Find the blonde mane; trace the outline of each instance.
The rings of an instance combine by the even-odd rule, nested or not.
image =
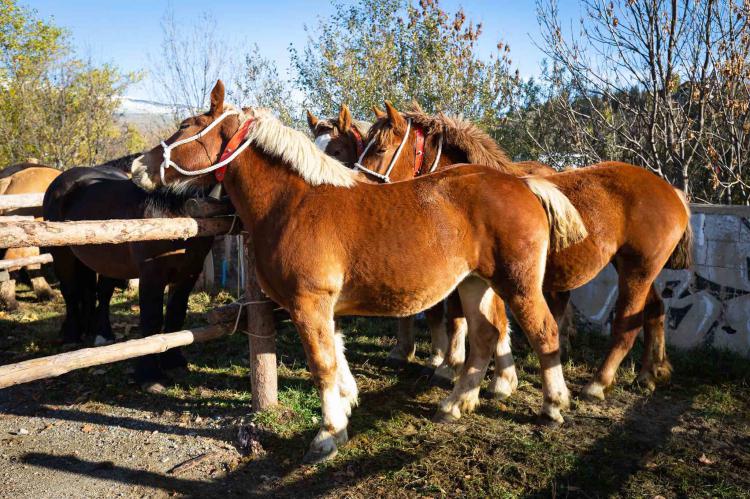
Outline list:
[[[462,118],[449,116],[442,113],[431,115],[427,114],[415,105],[412,110],[401,113],[405,119],[411,119],[413,124],[420,126],[427,135],[436,134],[442,134],[444,143],[463,151],[467,157],[467,163],[479,164],[493,167],[503,172],[515,175],[524,175],[524,171],[516,165],[488,134],[472,123]]]
[[[271,156],[281,160],[310,184],[315,185],[325,184],[344,187],[352,187],[356,182],[356,173],[338,161],[322,152],[305,134],[284,125],[268,109],[244,109],[244,113],[253,117],[256,121],[250,128],[248,136],[254,145]]]

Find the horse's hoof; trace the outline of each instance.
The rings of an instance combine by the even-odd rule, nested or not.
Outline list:
[[[426,377],[427,379],[431,379],[434,375],[435,372],[435,368],[431,366],[425,366],[421,369],[420,373],[420,377]]]
[[[453,382],[450,380],[443,377],[437,375],[433,375],[429,380],[430,387],[431,386],[437,387],[449,390],[453,388]]]
[[[166,387],[162,383],[154,381],[149,382],[145,382],[140,385],[142,390],[147,393],[152,394],[161,394],[166,391]]]
[[[114,338],[108,338],[101,335],[97,335],[94,340],[94,346],[102,346],[112,344],[114,343]]]
[[[605,401],[605,387],[597,382],[593,381],[589,383],[582,389],[581,393],[581,397],[589,401]]]
[[[456,423],[460,418],[455,416],[451,413],[438,410],[433,417],[432,420],[434,423],[443,424],[449,424]]]
[[[303,464],[313,465],[318,464],[333,458],[338,454],[338,449],[334,447],[330,449],[318,450],[309,449],[305,455],[303,459]]]
[[[409,363],[407,360],[390,356],[386,358],[385,363],[386,366],[392,369],[399,370],[403,369],[407,367]]]
[[[551,427],[559,427],[563,425],[564,419],[560,416],[555,418],[545,413],[541,413],[537,418],[537,422],[540,426]]]

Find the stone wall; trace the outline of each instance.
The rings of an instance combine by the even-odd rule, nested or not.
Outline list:
[[[664,270],[657,279],[657,288],[667,306],[666,333],[668,344],[681,348],[708,346],[730,350],[750,358],[750,206],[730,206],[692,205],[692,226],[694,233],[694,268],[689,271]],[[611,265],[604,269],[596,279],[572,293],[572,302],[583,317],[602,327],[603,333],[608,334],[617,293],[617,275]]]

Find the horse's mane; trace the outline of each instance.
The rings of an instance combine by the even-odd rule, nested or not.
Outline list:
[[[469,121],[459,117],[449,116],[443,113],[432,115],[425,113],[417,104],[410,111],[402,112],[402,116],[423,129],[427,135],[442,134],[444,143],[462,151],[466,154],[469,163],[491,166],[503,172],[516,175],[523,174],[522,170],[512,162],[503,149],[485,132]]]
[[[253,116],[256,121],[250,128],[248,136],[253,144],[269,155],[282,161],[309,183],[313,185],[326,184],[345,187],[352,187],[356,181],[356,173],[338,161],[322,152],[305,134],[282,124],[268,109],[245,109],[244,112]]]

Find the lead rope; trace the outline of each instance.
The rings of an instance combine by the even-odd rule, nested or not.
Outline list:
[[[444,135],[440,134],[438,145],[438,149],[436,157],[428,173],[432,173],[436,170],[439,165],[439,162],[441,157],[443,142],[443,136]]]
[[[375,139],[372,138],[354,165],[354,169],[362,171],[382,180],[386,183],[390,183],[390,174],[409,136],[412,120],[408,119],[405,135],[393,156],[384,175],[364,167],[361,163],[367,152],[373,144]]]

